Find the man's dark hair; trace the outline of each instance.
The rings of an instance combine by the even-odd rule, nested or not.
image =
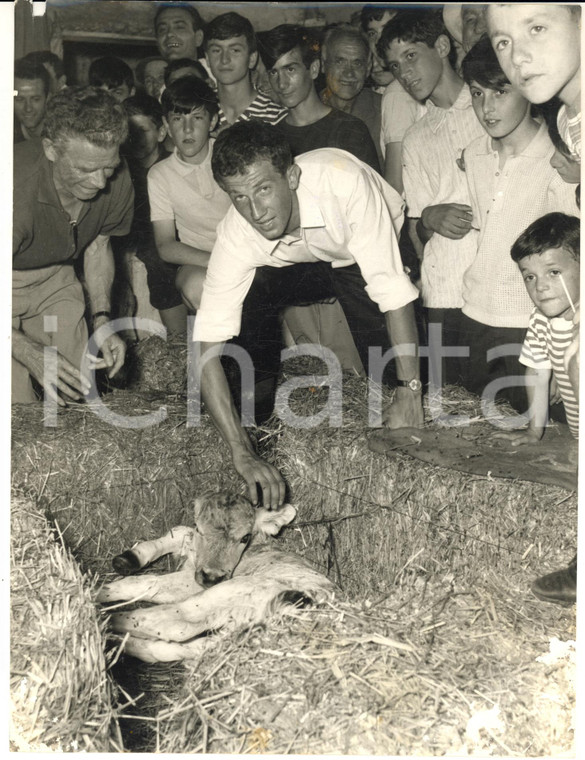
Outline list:
[[[383,17],[384,13],[389,12],[395,13],[397,9],[396,6],[370,6],[366,5],[361,10],[359,19],[362,30],[367,34],[369,23],[373,20],[380,21]]]
[[[36,64],[22,58],[15,61],[14,68],[14,78],[30,81],[38,79],[42,81],[45,95],[47,96],[50,92],[50,87],[51,81],[49,73],[41,63]]]
[[[247,122],[237,122],[220,133],[215,142],[212,158],[212,170],[216,182],[221,185],[223,179],[229,177],[246,173],[255,162],[265,160],[269,161],[277,172],[283,177],[288,169],[292,164],[292,155],[290,146],[286,138],[272,126],[260,120],[251,120]]]
[[[260,33],[258,37],[258,49],[263,62],[267,70],[271,70],[278,59],[298,47],[304,65],[308,69],[312,62],[320,58],[320,45],[315,36],[306,28],[298,25],[282,24],[270,30]]]
[[[494,90],[499,90],[511,83],[501,68],[492,45],[487,35],[483,35],[475,45],[471,48],[462,61],[462,75],[468,86],[473,81],[477,82],[480,86]]]
[[[161,14],[170,9],[181,9],[186,11],[191,16],[194,32],[204,29],[205,25],[201,16],[196,8],[191,5],[183,3],[164,3],[159,6],[154,17],[154,24],[155,34],[156,36],[157,25]]]
[[[130,90],[134,85],[134,76],[132,70],[128,64],[120,58],[113,56],[105,56],[93,60],[90,65],[88,73],[89,86],[100,87],[104,86],[110,89],[116,88],[126,84]]]
[[[145,70],[147,65],[152,62],[157,61],[162,61],[166,63],[165,59],[161,56],[152,56],[142,59],[136,64],[135,69],[135,76],[136,82],[143,86],[145,85]]]
[[[181,58],[170,61],[164,72],[164,78],[165,86],[168,86],[170,77],[174,72],[187,67],[198,72],[198,73],[192,75],[204,80],[204,81],[208,79],[208,73],[200,62],[189,58]]]
[[[517,263],[528,256],[539,255],[550,249],[562,248],[568,252],[576,261],[580,261],[580,219],[560,212],[553,212],[540,217],[525,229],[514,243],[511,250],[511,257]]]
[[[187,76],[176,80],[163,91],[161,98],[162,113],[167,118],[170,113],[188,114],[195,109],[202,107],[208,112],[211,118],[218,112],[218,104],[217,95],[206,82],[195,76]]]
[[[241,36],[245,37],[248,46],[249,54],[254,53],[257,49],[257,43],[254,29],[250,21],[246,18],[235,12],[228,12],[215,17],[207,26],[205,32],[205,48],[207,49],[213,39],[222,41]]]
[[[99,147],[106,148],[123,143],[128,133],[127,117],[122,105],[118,103],[112,95],[103,90],[89,86],[87,87],[68,87],[56,94],[48,101],[42,135],[50,140],[59,148],[63,148],[69,139],[81,138]]]
[[[394,40],[415,43],[419,42],[433,48],[439,36],[444,35],[449,39],[451,46],[448,59],[453,68],[456,64],[457,53],[451,37],[443,22],[442,8],[434,8],[424,7],[415,9],[399,10],[395,17],[385,25],[377,44],[377,51],[382,60],[386,60],[386,51]]]
[[[151,119],[151,120],[158,129],[164,124],[162,118],[163,114],[161,105],[157,99],[144,93],[139,93],[126,99],[122,104],[127,117],[136,116],[145,116]]]
[[[41,50],[39,51],[33,51],[24,56],[24,59],[33,63],[43,65],[48,64],[53,70],[57,79],[62,78],[65,74],[64,64],[61,58],[50,50]]]

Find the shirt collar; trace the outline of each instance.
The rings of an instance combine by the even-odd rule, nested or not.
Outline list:
[[[446,109],[438,107],[428,98],[426,102],[428,123],[433,133],[436,133],[443,123],[446,118],[447,111],[458,110],[464,111],[471,106],[471,97],[468,85],[464,84],[456,100],[450,108]]]
[[[37,200],[42,203],[62,208],[62,207],[53,179],[53,169],[52,162],[47,159],[43,152],[40,158],[40,162],[39,183],[37,195]]]
[[[540,126],[537,132],[529,143],[525,147],[519,155],[530,157],[543,158],[549,157],[552,143],[548,134],[548,128],[544,121]],[[490,136],[486,134],[482,147],[477,150],[477,155],[491,155],[497,153],[492,147],[492,141]]]
[[[210,141],[208,145],[208,153],[204,160],[199,164],[189,164],[180,158],[177,148],[175,147],[172,154],[177,172],[182,176],[187,176],[205,164],[210,158],[212,150],[212,142]]]

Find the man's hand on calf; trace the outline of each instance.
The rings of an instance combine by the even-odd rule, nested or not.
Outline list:
[[[275,509],[284,503],[285,493],[285,482],[277,469],[254,453],[246,449],[240,449],[232,452],[234,467],[247,484],[249,496],[253,504],[258,504],[258,497],[257,484],[262,490],[264,507],[268,509]]]

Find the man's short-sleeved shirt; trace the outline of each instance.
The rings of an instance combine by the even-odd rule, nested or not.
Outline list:
[[[244,300],[254,278],[256,268],[264,266],[285,267],[296,263],[324,261],[337,268],[358,263],[366,285],[366,291],[382,312],[398,309],[415,300],[419,294],[403,268],[397,240],[403,221],[403,201],[399,194],[371,168],[347,152],[335,149],[322,149],[306,153],[294,160],[301,170],[299,186],[296,190],[301,220],[299,231],[276,240],[267,240],[256,230],[232,206],[218,228],[218,238],[210,259],[200,308],[195,321],[194,339],[207,342],[223,342],[239,334]]]
[[[311,124],[300,126],[291,125],[282,120],[276,127],[288,141],[295,157],[307,152],[323,148],[335,148],[347,151],[379,172],[380,166],[375,146],[366,124],[356,116],[332,108],[328,114]]]
[[[263,93],[258,92],[252,103],[247,107],[243,113],[238,116],[235,122],[247,122],[255,119],[263,121],[270,124],[277,124],[285,118],[288,112],[287,109],[277,104]],[[216,130],[221,130],[229,125],[220,104],[218,112],[218,122]]]
[[[148,189],[151,222],[174,220],[180,242],[205,251],[211,251],[216,239],[217,226],[230,207],[230,199],[214,180],[211,168],[211,159],[214,141],[210,140],[207,155],[202,163],[198,165],[189,164],[181,159],[176,150],[168,158],[155,164],[148,173]]]
[[[464,84],[455,102],[448,110],[440,108],[427,101],[427,113],[409,128],[402,143],[403,177],[408,217],[419,218],[426,207],[454,203],[469,205],[469,197],[465,173],[459,163],[464,150],[470,142],[484,133],[482,128],[473,110],[469,88]],[[472,229],[463,238],[456,240],[434,233],[425,245],[421,274],[423,300],[426,306],[432,308],[461,308],[463,304],[463,275],[474,259],[477,249],[476,231]]]
[[[92,199],[84,202],[82,211],[74,226],[62,206],[55,188],[52,176],[52,163],[46,158],[40,140],[17,144],[14,149],[13,268],[19,270],[36,269],[52,265],[73,262],[98,235],[121,236],[130,232],[133,214],[134,193],[127,165],[122,162],[105,187]]]

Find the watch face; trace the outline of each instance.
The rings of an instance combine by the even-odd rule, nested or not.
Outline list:
[[[409,382],[408,386],[409,386],[411,390],[415,391],[419,391],[422,389],[422,385],[421,381],[417,379],[414,379]]]

